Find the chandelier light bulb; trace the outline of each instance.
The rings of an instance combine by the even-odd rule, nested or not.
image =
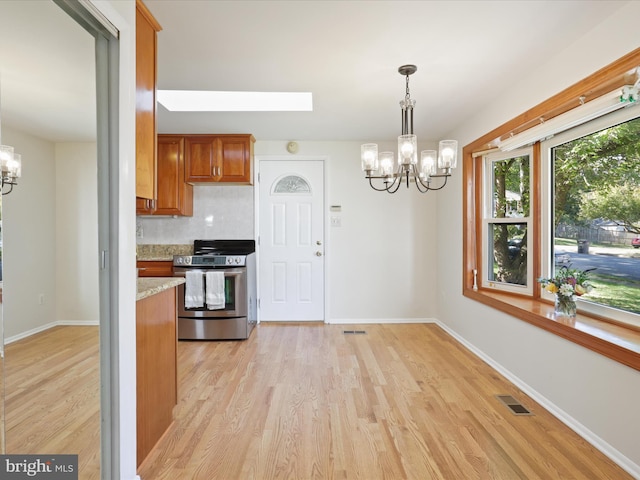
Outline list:
[[[380,175],[388,177],[392,176],[394,172],[394,156],[393,152],[381,152],[379,156],[380,168]]]
[[[421,158],[420,165],[419,174],[421,178],[427,178],[431,176],[436,174],[436,166],[437,152],[434,150],[423,150],[421,153]]]
[[[405,135],[400,135],[398,138],[398,147],[399,163],[403,165],[413,165],[417,164],[417,139],[416,135],[410,134]]]
[[[361,147],[362,170],[366,172],[374,171],[378,169],[378,148],[377,144],[363,144]]]
[[[453,140],[442,140],[439,144],[439,150],[440,152],[438,162],[438,168],[443,169],[450,169],[456,167],[457,159],[457,141]]]
[[[12,160],[14,155],[14,148],[8,145],[0,145],[0,167],[4,171]]]

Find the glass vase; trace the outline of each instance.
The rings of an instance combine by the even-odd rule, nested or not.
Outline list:
[[[557,294],[555,298],[555,313],[556,317],[562,317],[575,318],[577,309],[576,305],[575,296],[571,296],[561,295]]]

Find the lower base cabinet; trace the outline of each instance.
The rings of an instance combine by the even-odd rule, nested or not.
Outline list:
[[[140,465],[173,421],[173,410],[177,402],[177,344],[176,301],[177,289],[173,287],[156,294],[137,301],[136,313],[137,379],[137,465]]]

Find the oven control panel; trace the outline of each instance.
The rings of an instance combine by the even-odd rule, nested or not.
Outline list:
[[[214,268],[228,266],[246,266],[246,255],[195,255],[193,256],[174,256],[173,261],[173,266],[194,266]]]

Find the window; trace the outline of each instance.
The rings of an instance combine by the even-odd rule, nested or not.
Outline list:
[[[640,329],[628,318],[640,318],[637,314],[604,303],[585,299],[574,322],[557,321],[553,315],[553,301],[545,296],[535,279],[552,274],[557,262],[572,261],[559,252],[563,242],[555,239],[561,232],[559,223],[557,230],[554,221],[567,213],[552,213],[556,205],[550,200],[561,191],[552,182],[560,179],[560,169],[556,173],[552,166],[560,168],[561,158],[569,147],[568,143],[606,128],[628,122],[631,117],[596,127],[596,123],[602,121],[611,122],[615,115],[636,110],[635,116],[640,118],[640,107],[635,106],[595,120],[596,115],[589,116],[591,131],[579,131],[578,122],[568,126],[575,127],[573,131],[549,130],[552,118],[554,129],[564,120],[559,117],[568,111],[574,119],[583,114],[576,109],[591,104],[595,111],[597,102],[591,102],[637,81],[640,52],[638,48],[577,83],[499,126],[487,125],[487,133],[463,147],[463,295],[468,298],[508,314],[640,371]],[[500,161],[520,158],[526,154],[523,150],[497,154],[496,144],[512,138],[510,148],[516,148],[529,133],[542,123],[548,124],[540,130],[556,135],[541,142],[532,138],[523,144],[531,144],[529,168],[530,184],[529,210],[509,207],[510,195],[505,192],[504,213],[492,203],[499,201],[493,198],[496,188],[494,171],[501,166]],[[502,280],[499,271],[503,266],[494,257],[497,241],[508,246],[511,239],[512,254],[520,247],[515,240],[526,237],[527,286]],[[595,245],[578,237],[570,239],[572,248],[593,249]],[[581,202],[572,197],[570,204],[578,207]],[[583,162],[593,162],[593,157],[583,156]],[[640,171],[639,163],[633,163],[632,170]],[[620,156],[618,165],[626,169],[626,165]],[[599,175],[610,175],[611,172],[598,171]],[[584,194],[598,195],[590,190]]]
[[[594,291],[578,299],[578,307],[586,312],[602,315],[617,321],[640,326],[640,252],[633,245],[633,239],[640,237],[640,120],[640,109],[635,106],[600,118],[541,143],[541,158],[544,192],[542,202],[543,231],[542,246],[542,274],[546,277],[562,264],[569,264],[582,270],[593,269],[591,274]]]
[[[276,183],[274,181],[273,194],[310,194],[311,190],[309,183],[304,178],[294,175],[289,175],[279,179]]]
[[[531,194],[531,183],[530,168],[532,155],[531,148],[506,154],[502,153],[488,154],[484,160],[484,214],[482,234],[485,246],[483,250],[483,276],[482,283],[484,287],[508,291],[532,294],[533,280],[529,240],[531,236],[530,200]]]

